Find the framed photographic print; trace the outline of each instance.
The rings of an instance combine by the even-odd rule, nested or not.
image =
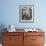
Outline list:
[[[30,22],[34,22],[34,5],[20,5],[19,8],[19,21],[21,22],[25,22],[23,23],[27,22],[26,23]]]

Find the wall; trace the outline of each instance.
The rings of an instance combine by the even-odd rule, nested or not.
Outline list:
[[[34,27],[40,27],[38,26],[46,28],[46,21],[45,23],[46,17],[46,12],[45,14],[46,10],[46,5],[45,7],[46,1],[41,0],[43,1],[39,0],[23,0],[25,1],[21,0],[1,0],[1,9],[0,22],[0,26],[2,24],[6,26],[10,24],[12,24],[17,28],[27,28],[31,27],[29,28]],[[33,4],[34,6],[34,23],[20,23],[19,20],[19,5],[30,5]]]

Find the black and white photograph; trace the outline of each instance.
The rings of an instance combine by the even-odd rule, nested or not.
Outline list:
[[[20,18],[19,16],[20,22],[33,22],[34,20],[34,5],[20,5],[19,10]]]

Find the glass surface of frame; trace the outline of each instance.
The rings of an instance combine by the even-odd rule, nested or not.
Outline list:
[[[23,23],[27,22],[26,23],[30,22],[34,22],[34,5],[20,5],[19,8],[19,21],[21,22],[25,22]]]

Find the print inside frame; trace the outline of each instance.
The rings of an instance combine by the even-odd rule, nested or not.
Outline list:
[[[30,22],[34,22],[34,5],[20,5],[19,8],[19,21],[22,22],[26,23]]]

